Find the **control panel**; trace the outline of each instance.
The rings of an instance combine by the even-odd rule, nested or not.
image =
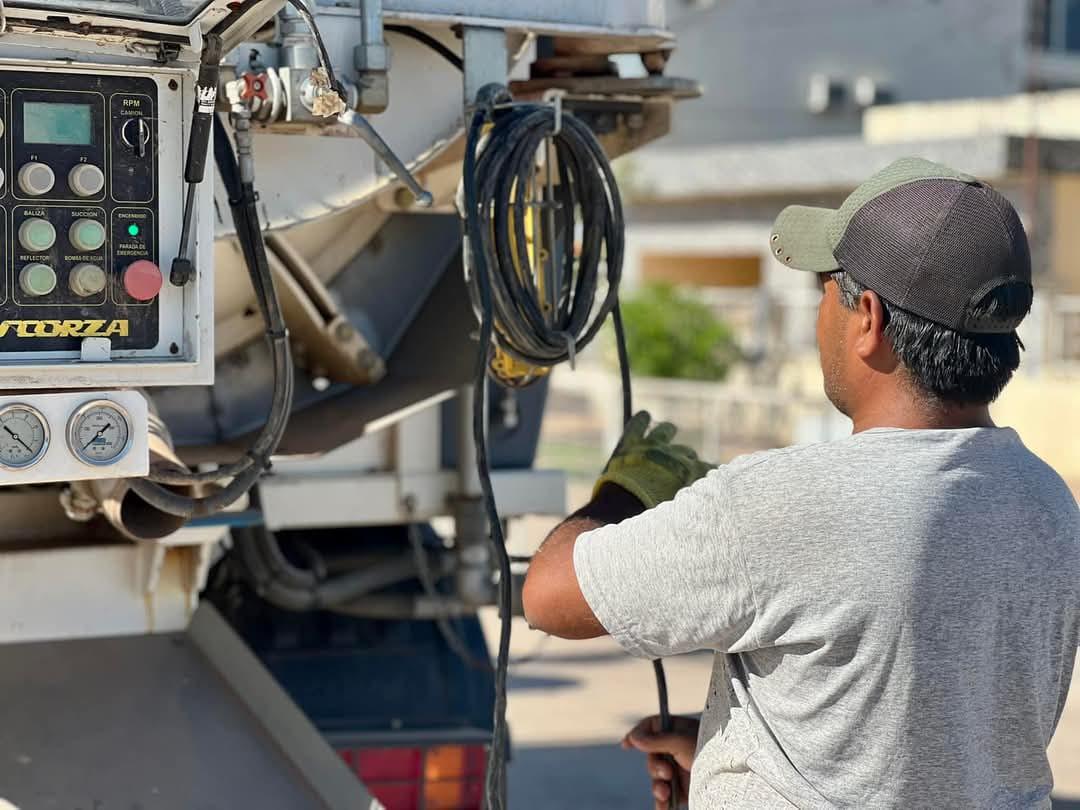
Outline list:
[[[0,398],[0,485],[140,476],[148,473],[148,407],[146,399],[138,391],[124,390],[5,395]]]
[[[183,155],[190,82],[181,71],[111,71],[103,67],[0,67],[0,321],[0,379],[15,365],[36,364],[52,371],[35,377],[20,370],[19,387],[76,387],[155,383],[208,382],[212,373],[210,283],[202,283],[210,258],[199,265],[204,272],[181,287],[169,283],[167,266],[178,251],[183,212]],[[207,234],[210,203],[196,206],[195,234]],[[201,236],[200,256],[209,257],[212,240]],[[135,365],[158,367],[149,375],[131,369]],[[210,201],[211,183],[205,184],[202,201]]]
[[[0,288],[0,322],[17,322],[0,329],[0,351],[17,353],[63,350],[78,352],[82,338],[95,332],[109,339],[111,350],[146,349],[157,345],[163,275],[158,264],[156,221],[158,206],[156,136],[158,89],[152,78],[42,73],[0,72],[5,119],[2,131],[10,160],[3,200],[8,203],[8,268]]]

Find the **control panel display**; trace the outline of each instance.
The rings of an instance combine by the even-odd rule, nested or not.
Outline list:
[[[33,144],[53,144],[90,146],[93,142],[93,108],[91,104],[25,101],[23,107],[24,141]]]
[[[29,355],[44,352],[70,352],[76,357],[86,337],[107,338],[110,352],[147,350],[159,346],[159,295],[165,282],[159,265],[158,83],[148,76],[25,71],[0,69],[0,246],[0,354]]]

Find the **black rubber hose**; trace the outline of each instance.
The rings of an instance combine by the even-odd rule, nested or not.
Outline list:
[[[138,479],[132,482],[133,491],[156,508],[181,517],[191,518],[211,514],[227,507],[248,491],[269,464],[269,460],[284,434],[290,414],[294,389],[294,372],[285,321],[275,289],[256,207],[257,195],[252,184],[240,182],[235,153],[220,118],[215,118],[215,161],[228,194],[237,238],[244,256],[258,304],[267,326],[266,335],[270,345],[274,379],[274,389],[267,420],[252,446],[241,459],[205,473],[189,473],[182,470],[154,468],[149,479]],[[221,481],[229,478],[233,479],[221,489],[206,497],[190,497],[167,489],[160,484],[189,484]]]
[[[624,246],[622,208],[615,180],[602,148],[589,128],[575,117],[535,103],[502,107],[506,89],[493,85],[482,89],[480,105],[468,126],[463,172],[465,226],[468,245],[467,284],[480,324],[478,357],[474,381],[473,433],[481,488],[491,533],[491,542],[499,576],[498,601],[501,624],[496,662],[493,734],[486,774],[486,806],[491,810],[504,810],[506,803],[505,763],[508,749],[506,718],[506,688],[510,635],[511,570],[491,484],[485,424],[486,381],[494,347],[531,366],[549,367],[571,359],[594,339],[607,316],[616,312]],[[536,154],[546,141],[555,155],[558,175],[549,200],[525,193],[536,184]],[[532,216],[542,217],[551,261],[532,260],[525,231],[526,213],[532,207]],[[541,256],[541,245],[533,245],[533,255]],[[574,245],[580,235],[580,252]]]
[[[489,471],[485,424],[486,380],[493,333],[492,300],[485,255],[475,249],[482,243],[480,207],[482,203],[477,192],[477,150],[482,130],[487,117],[485,111],[479,109],[474,115],[467,136],[463,170],[466,213],[466,231],[472,250],[473,274],[480,315],[479,350],[474,382],[473,434],[478,472],[491,534],[491,543],[499,571],[498,604],[500,619],[500,630],[495,673],[495,696],[493,716],[493,734],[485,775],[486,810],[506,810],[505,767],[508,742],[506,722],[506,686],[509,657],[510,629],[510,565],[500,518],[496,509]]]
[[[477,201],[477,229],[471,248],[473,264],[480,255],[490,293],[496,345],[509,355],[534,366],[549,367],[571,359],[594,339],[605,319],[615,308],[624,252],[622,207],[615,180],[601,146],[587,126],[571,114],[563,114],[559,133],[555,135],[555,112],[546,105],[519,105],[497,115],[476,160],[475,175],[469,179]],[[535,173],[535,154],[545,139],[552,140],[558,161],[557,199],[544,201],[541,205],[553,208],[557,236],[549,233],[560,259],[542,268],[548,300],[543,300],[534,278],[525,226],[527,209],[536,205],[523,193]],[[467,278],[475,309],[481,311],[479,268]],[[575,256],[575,240],[580,228],[580,254]],[[598,306],[595,300],[602,286],[607,286]],[[534,215],[548,216],[542,208]]]
[[[459,71],[464,71],[464,60],[435,37],[417,28],[411,26],[391,24],[392,25],[384,25],[384,31],[398,34],[409,37],[431,49]]]
[[[283,576],[282,570],[268,558],[269,549],[276,546],[276,539],[263,527],[237,529],[234,533],[237,549],[259,595],[278,607],[296,611],[328,609],[347,604],[361,597],[385,587],[415,578],[417,574],[417,559],[410,553],[378,561],[322,581],[297,582],[295,577]],[[295,572],[306,573],[285,561],[286,566]],[[445,569],[438,568],[440,575]]]
[[[312,13],[303,0],[285,0],[303,20],[305,24],[315,39],[318,51],[320,64],[326,72],[331,87],[345,100],[346,96],[343,85],[337,80],[330,57],[319,29]]]

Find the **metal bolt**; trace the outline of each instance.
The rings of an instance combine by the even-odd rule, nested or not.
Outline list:
[[[357,352],[356,358],[359,364],[369,369],[372,369],[381,363],[381,359],[369,346],[362,346]]]

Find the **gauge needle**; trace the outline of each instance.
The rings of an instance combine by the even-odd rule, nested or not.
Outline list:
[[[33,450],[21,438],[10,427],[5,425],[4,427],[5,431],[9,433],[13,438],[23,446],[30,452],[33,453]]]
[[[112,425],[106,425],[106,426],[97,431],[97,432],[91,440],[84,445],[84,450],[88,449],[91,444],[92,444],[104,435],[104,434]]]

